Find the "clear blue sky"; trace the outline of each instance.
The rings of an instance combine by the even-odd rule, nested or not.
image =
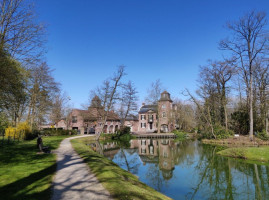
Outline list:
[[[218,50],[218,42],[230,34],[224,27],[227,21],[236,19],[252,9],[266,11],[269,17],[269,0],[162,0],[40,0],[35,2],[40,21],[48,24],[48,45],[47,63],[55,70],[54,75],[57,81],[61,82],[63,90],[67,92],[76,107],[80,107],[81,103],[87,102],[90,90],[101,84],[104,79],[112,75],[118,65],[127,65],[127,73],[126,80],[132,80],[135,84],[139,93],[140,101],[142,103],[147,93],[147,89],[153,81],[160,78],[163,85],[173,97],[184,98],[180,93],[185,87],[194,92],[196,87],[196,81],[198,77],[199,65],[205,65],[208,59],[221,59],[223,52]]]

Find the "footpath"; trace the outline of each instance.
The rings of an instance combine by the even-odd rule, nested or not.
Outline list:
[[[53,181],[53,193],[52,200],[65,200],[70,199],[75,200],[80,199],[101,200],[105,200],[112,199],[109,193],[102,185],[91,171],[88,166],[79,156],[74,150],[71,145],[70,140],[83,137],[94,137],[89,135],[83,136],[77,136],[64,139],[61,143],[59,148],[55,152],[57,156],[57,169],[56,174]]]

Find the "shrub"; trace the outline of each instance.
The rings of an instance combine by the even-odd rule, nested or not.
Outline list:
[[[216,136],[217,139],[226,139],[233,135],[235,133],[231,130],[226,131],[224,127],[220,126],[215,126],[214,128],[214,132]]]
[[[188,134],[188,133],[178,130],[173,130],[172,132],[177,136],[177,140],[185,140],[187,138]]]
[[[39,132],[43,135],[50,136],[54,136],[69,135],[74,135],[78,133],[77,130],[68,130],[58,129],[52,128],[54,129],[45,129]]]
[[[265,130],[261,131],[263,132],[258,132],[256,136],[262,140],[269,140],[269,136],[267,134]]]
[[[120,128],[118,132],[119,135],[122,136],[128,134],[130,134],[130,127],[124,126]]]
[[[19,139],[31,139],[33,137],[33,133],[32,132],[29,124],[27,123],[29,122],[22,122],[18,124],[17,127],[13,127],[9,126],[9,127],[5,129],[5,136],[6,138]]]
[[[226,131],[225,127],[219,125],[215,125],[214,128],[214,133],[216,137],[216,139],[226,139],[235,134],[234,133],[232,130],[230,130]],[[211,132],[211,130],[205,130],[201,132],[198,132],[199,138],[202,139],[215,139]]]

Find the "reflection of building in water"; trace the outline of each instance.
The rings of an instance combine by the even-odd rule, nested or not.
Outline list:
[[[99,142],[94,142],[96,143],[91,144],[92,149],[102,155],[103,155],[111,160],[113,160],[114,157],[118,152],[120,148],[118,147],[116,142],[108,142],[104,144],[100,144]]]
[[[166,179],[170,179],[172,176],[174,168],[178,153],[177,149],[178,143],[174,142],[173,140],[165,139],[154,140],[152,139],[142,139],[140,140],[133,140],[132,139],[130,148],[138,148],[139,155],[143,163],[158,163],[159,165],[160,170],[162,170],[163,177]]]

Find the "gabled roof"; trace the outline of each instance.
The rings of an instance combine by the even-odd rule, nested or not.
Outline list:
[[[151,111],[152,112],[157,112],[157,105],[144,105],[140,108],[139,113],[140,114],[146,113]]]

